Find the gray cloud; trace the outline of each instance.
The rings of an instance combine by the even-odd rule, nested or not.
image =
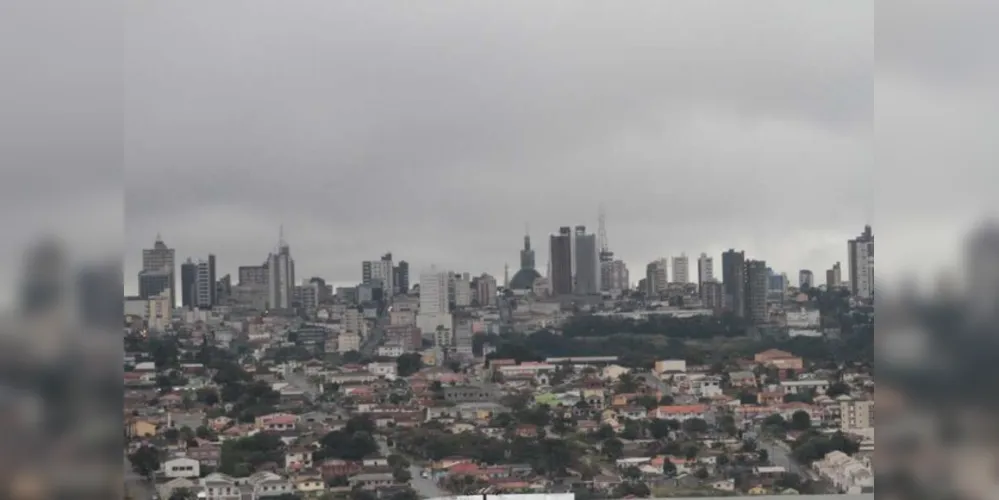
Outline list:
[[[129,5],[126,28],[126,280],[138,269],[139,249],[149,245],[157,230],[184,256],[216,253],[225,271],[260,261],[275,242],[278,224],[284,224],[301,273],[345,282],[359,279],[359,261],[389,250],[418,268],[432,263],[462,270],[500,274],[505,261],[514,266],[525,220],[539,248],[546,249],[545,235],[560,225],[583,223],[595,228],[598,203],[607,205],[611,247],[638,273],[646,261],[662,256],[739,247],[793,275],[800,266],[820,270],[845,257],[846,242],[871,216],[873,69],[873,12],[865,3],[632,2],[627,9],[600,4],[503,2],[485,5],[304,2],[290,5],[251,1],[206,4],[194,10],[168,2]]]

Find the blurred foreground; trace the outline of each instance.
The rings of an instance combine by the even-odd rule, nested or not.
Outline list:
[[[876,365],[878,369],[876,479],[879,499],[999,499],[999,334],[999,225],[991,223],[978,228],[966,241],[962,276],[942,276],[930,292],[917,292],[909,287],[899,294],[879,295],[880,309],[876,323]]]
[[[50,240],[40,242],[28,252],[21,270],[23,275],[15,293],[17,304],[0,314],[0,417],[5,425],[0,438],[0,499],[48,499],[123,498],[121,354],[121,270],[118,260],[72,267],[62,245]]]

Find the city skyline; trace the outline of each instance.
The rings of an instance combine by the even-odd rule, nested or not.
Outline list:
[[[845,238],[840,242],[843,257],[815,267],[789,269],[782,267],[767,255],[731,245],[717,251],[685,251],[657,256],[645,262],[622,260],[631,274],[629,284],[633,289],[645,275],[644,271],[649,263],[662,259],[666,262],[668,281],[673,282],[675,278],[674,264],[678,257],[685,256],[687,263],[687,282],[697,282],[698,260],[690,260],[690,255],[700,256],[703,252],[720,265],[724,252],[733,249],[744,252],[747,259],[766,260],[776,274],[783,273],[792,278],[806,270],[824,278],[826,270],[830,269],[837,263],[849,262],[849,244],[860,231],[854,230],[851,237]],[[295,285],[314,277],[321,277],[333,286],[354,286],[363,281],[363,264],[378,261],[384,255],[408,262],[411,286],[419,283],[418,278],[420,274],[433,268],[446,271],[467,272],[474,276],[489,274],[501,285],[504,276],[503,265],[508,264],[514,270],[518,270],[523,256],[523,245],[511,251],[518,260],[511,259],[499,265],[499,269],[467,268],[436,261],[421,263],[412,261],[403,257],[404,253],[392,248],[387,251],[373,251],[364,258],[343,267],[352,267],[351,276],[335,276],[306,271],[295,271]],[[257,266],[269,259],[268,254],[258,261],[244,262],[226,262],[224,258],[215,257],[216,252],[207,251],[216,260],[216,276],[220,278],[228,274],[232,276],[233,284],[237,283],[239,266]],[[180,265],[189,258],[197,259],[197,255],[189,255],[169,242],[161,233],[156,233],[153,243],[161,242],[176,253],[175,262],[175,286],[180,287]],[[536,270],[544,277],[550,256],[549,236],[559,234],[557,229],[546,234],[542,251],[534,244],[531,250],[544,259],[532,258]],[[291,248],[297,269],[309,269],[314,268],[298,257],[300,251],[291,241],[286,241],[282,225],[277,242],[268,253],[278,253],[284,244]],[[125,295],[138,295],[138,271],[131,273],[125,269]],[[622,252],[611,241],[610,247],[617,260]],[[149,244],[136,251],[140,256],[155,244]],[[714,278],[722,282],[722,276],[715,271]],[[844,280],[849,279],[849,273],[845,271],[842,275]],[[816,285],[825,283],[824,279],[816,279]],[[523,244],[525,235],[521,233],[519,244]],[[562,226],[574,231],[576,226]],[[532,242],[538,239],[532,235],[528,235]]]

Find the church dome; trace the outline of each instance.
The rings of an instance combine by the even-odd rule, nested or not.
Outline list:
[[[533,288],[534,282],[542,275],[532,268],[526,268],[518,270],[509,283],[509,289],[527,290]]]

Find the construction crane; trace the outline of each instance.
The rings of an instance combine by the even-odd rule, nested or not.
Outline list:
[[[613,260],[613,252],[609,250],[609,247],[605,224],[605,211],[603,205],[599,206],[598,221],[598,238],[600,250],[599,253],[599,258],[601,262],[609,262]]]

